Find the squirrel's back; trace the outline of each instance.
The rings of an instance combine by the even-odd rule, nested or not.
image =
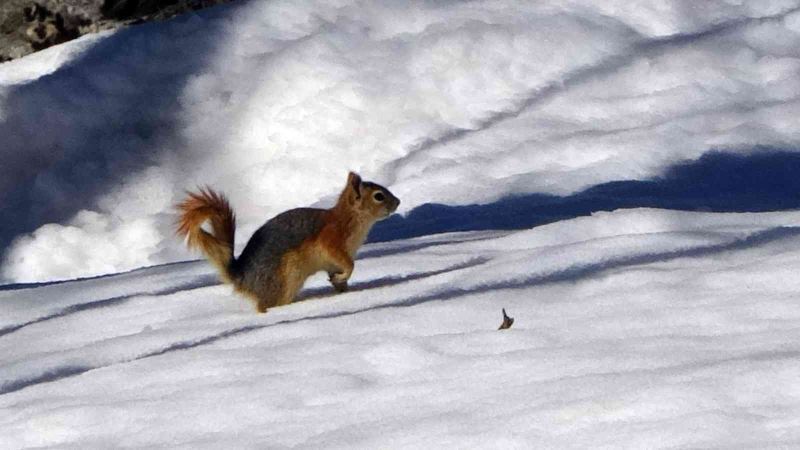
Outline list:
[[[241,254],[232,264],[232,271],[240,288],[248,292],[258,296],[260,291],[272,292],[280,280],[276,279],[277,271],[283,257],[291,251],[300,248],[303,243],[317,236],[324,225],[324,216],[327,210],[312,208],[296,208],[279,214],[262,225],[251,237]]]

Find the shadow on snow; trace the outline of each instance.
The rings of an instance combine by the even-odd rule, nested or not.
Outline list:
[[[200,347],[231,337],[278,326],[317,320],[333,319],[367,312],[392,308],[409,307],[433,301],[449,301],[463,296],[489,292],[494,290],[515,289],[564,282],[574,282],[604,272],[624,267],[666,261],[688,257],[698,257],[748,249],[795,237],[800,235],[800,227],[776,227],[729,243],[710,245],[691,249],[627,256],[600,262],[574,266],[563,270],[534,275],[524,279],[481,285],[469,288],[452,288],[420,296],[414,296],[389,303],[352,310],[335,312],[279,321],[273,323],[244,325],[212,335],[190,340],[176,342],[118,363],[124,363],[167,354],[172,352]],[[73,377],[104,366],[96,367],[72,364],[46,371],[38,376],[10,381],[0,386],[0,396],[32,386]],[[471,261],[434,271],[418,273],[403,277],[387,277],[353,285],[354,291],[387,286],[455,271],[473,268],[485,263],[485,259],[477,258]],[[307,292],[302,298],[306,300],[324,295],[322,288]],[[108,304],[90,306],[83,308],[109,306],[124,300],[120,298],[103,300]],[[785,357],[780,355],[769,354],[756,356],[760,358]],[[75,310],[56,315],[61,317]],[[726,363],[734,360],[721,360]],[[47,320],[54,317],[48,317],[41,320]]]
[[[181,350],[186,350],[210,344],[220,340],[249,332],[271,327],[277,324],[253,324],[227,330],[216,334],[195,339],[175,342],[164,347],[146,352],[133,358],[107,365],[97,366],[74,364],[49,369],[38,375],[9,381],[0,385],[0,395],[4,395],[37,385],[74,377],[95,369],[162,355]],[[59,318],[72,314],[92,309],[114,306],[141,295],[167,295],[184,290],[219,284],[215,277],[200,277],[189,283],[154,292],[148,292],[110,298],[72,306],[52,314],[21,324],[4,328],[0,332],[0,337],[18,330],[29,325]],[[487,260],[480,258],[434,271],[421,272],[399,277],[387,277],[354,284],[350,287],[352,292],[394,285],[473,267],[483,264]],[[308,300],[332,295],[332,288],[306,290],[297,301]]]
[[[0,337],[14,332],[25,327],[39,323],[63,317],[84,311],[113,306],[122,304],[136,297],[143,296],[152,296],[169,295],[183,291],[188,290],[216,285],[220,283],[218,277],[214,275],[199,276],[190,281],[174,285],[160,290],[146,291],[125,295],[75,304],[43,316],[31,320],[23,323],[7,326],[0,329]]]
[[[800,209],[800,154],[767,148],[756,148],[752,154],[742,155],[719,152],[710,152],[695,161],[675,165],[659,178],[642,181],[618,181],[598,185],[569,196],[534,194],[506,198],[490,204],[458,206],[427,204],[414,209],[405,217],[393,216],[377,224],[370,235],[370,242],[377,242],[409,238],[438,233],[462,231],[526,229],[553,222],[589,215],[595,212],[627,208],[646,207],[681,210],[719,212],[759,212]]]
[[[237,2],[199,12],[209,20],[197,21],[194,13],[180,16],[165,23],[150,23],[122,29],[97,42],[74,59],[50,74],[12,87],[4,99],[6,115],[0,118],[0,224],[0,261],[14,237],[31,232],[46,223],[63,223],[81,210],[93,208],[99,196],[120,185],[121,181],[157,162],[163,149],[180,148],[179,122],[181,118],[181,95],[188,82],[212,62],[225,36],[227,11],[244,6],[249,2]],[[182,40],[169,39],[171,33],[191,34],[194,38],[191,50],[180,47]],[[181,58],[180,64],[172,63],[177,53]],[[148,59],[148,64],[136,63]],[[161,33],[153,33],[155,26]]]

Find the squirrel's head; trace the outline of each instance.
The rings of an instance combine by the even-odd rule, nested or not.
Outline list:
[[[396,197],[386,188],[373,182],[363,181],[359,175],[353,172],[349,172],[347,183],[339,201],[344,200],[349,207],[357,211],[362,215],[379,220],[387,217],[395,211],[400,204],[400,200]]]

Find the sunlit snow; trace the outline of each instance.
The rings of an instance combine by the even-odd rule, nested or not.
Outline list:
[[[211,268],[202,262],[182,263],[101,278],[1,291],[0,354],[4,355],[0,391],[0,428],[6,447],[70,446],[88,448],[168,446],[182,448],[641,448],[794,445],[800,444],[800,394],[796,381],[800,373],[800,306],[796,294],[800,286],[800,213],[712,214],[630,210],[579,218],[526,231],[457,233],[368,246],[362,252],[349,294],[334,295],[321,277],[310,283],[302,301],[255,316],[252,306],[215,281]],[[502,307],[516,320],[511,330],[499,331]]]
[[[89,36],[0,66],[0,260],[0,390],[0,448],[466,448],[800,448],[800,176],[800,0],[490,1],[240,1],[170,20]],[[196,185],[209,185],[228,194],[238,217],[237,249],[264,220],[292,206],[330,206],[350,169],[386,186],[403,200],[399,214],[379,224],[356,261],[350,292],[336,295],[322,275],[311,278],[296,303],[258,314],[174,235],[174,203]],[[499,331],[503,308],[516,320],[510,329]]]
[[[187,188],[206,183],[231,195],[243,235],[248,235],[268,217],[288,208],[330,201],[350,169],[389,186],[403,200],[402,213],[431,202],[455,205],[493,202],[506,196],[532,193],[569,194],[604,182],[655,178],[677,162],[697,159],[711,150],[753,154],[765,147],[796,151],[800,58],[800,2],[794,1],[621,1],[459,2],[244,1],[159,24],[149,24],[47,50],[75,56],[42,68],[44,56],[32,56],[30,65],[45,76],[15,83],[27,59],[0,66],[0,131],[3,161],[0,171],[0,243],[10,247],[3,253],[2,276],[11,281],[40,281],[106,273],[188,258],[172,233],[173,205]],[[97,248],[77,236],[95,235]],[[129,246],[131,233],[141,237],[141,243]],[[60,257],[53,259],[47,249],[59,249]]]

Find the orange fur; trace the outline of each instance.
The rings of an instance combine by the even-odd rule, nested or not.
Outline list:
[[[229,267],[233,257],[234,238],[236,225],[235,216],[226,198],[207,187],[196,193],[189,192],[187,198],[177,206],[180,215],[177,226],[177,234],[186,238],[188,248],[199,248],[218,269],[226,282],[231,282],[232,278]],[[213,234],[202,229],[202,225],[206,220],[210,221],[213,230]]]
[[[233,254],[235,226],[235,216],[226,198],[207,187],[191,194],[178,206],[180,217],[177,226],[178,234],[186,237],[188,248],[199,248],[219,270],[224,280],[234,284],[235,290],[254,300],[258,311],[265,312],[268,308],[291,303],[307,278],[318,271],[326,271],[335,289],[340,292],[347,290],[347,282],[354,270],[354,258],[373,224],[392,213],[400,201],[385,188],[374,183],[362,181],[356,173],[350,173],[346,185],[334,207],[327,210],[304,208],[288,211],[267,222],[254,235],[241,255],[235,260]],[[280,236],[298,236],[302,238],[286,247]],[[209,233],[201,228],[206,219],[211,222],[213,232]]]

